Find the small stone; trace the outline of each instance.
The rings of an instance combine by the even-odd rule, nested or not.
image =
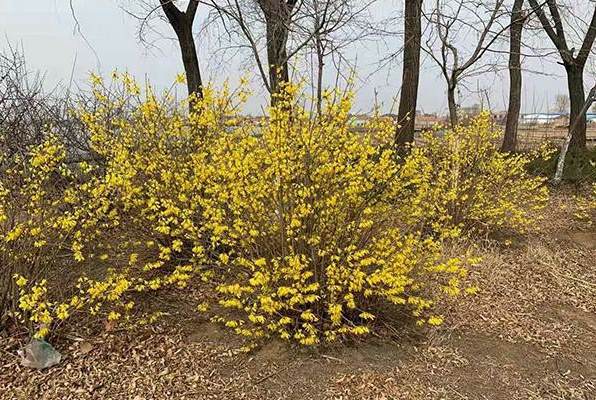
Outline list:
[[[49,368],[60,363],[61,359],[61,354],[53,348],[50,344],[45,341],[36,339],[32,339],[24,349],[17,351],[21,358],[21,363],[23,366],[28,368],[43,369]]]

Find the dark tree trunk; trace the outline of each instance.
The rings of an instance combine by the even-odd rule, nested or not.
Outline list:
[[[414,141],[417,100],[419,86],[420,66],[421,38],[421,20],[422,0],[405,0],[405,26],[403,64],[402,84],[398,114],[398,121],[399,125],[396,129],[396,143],[399,147]]]
[[[193,25],[199,1],[195,0],[190,1],[185,12],[181,11],[171,0],[160,0],[161,6],[169,22],[176,34],[181,51],[182,59],[186,77],[188,93],[190,95],[195,95],[200,98],[203,98],[202,82],[197,52],[193,34]]]
[[[596,39],[596,7],[594,7],[592,18],[580,49],[575,57],[576,48],[570,48],[566,38],[559,8],[555,0],[547,0],[548,9],[551,16],[552,22],[544,11],[544,3],[538,4],[538,0],[528,0],[539,19],[543,28],[557,49],[560,55],[567,73],[568,86],[570,102],[570,129],[574,127],[569,147],[571,151],[586,149],[586,115],[581,111],[585,104],[585,95],[583,83],[583,72],[594,43]]]
[[[515,152],[517,144],[517,134],[521,105],[522,83],[521,58],[521,42],[524,23],[524,17],[522,9],[524,0],[515,0],[512,11],[510,31],[510,45],[509,68],[510,82],[509,101],[504,138],[502,145],[501,150],[505,152]]]
[[[317,57],[318,61],[317,74],[316,101],[316,105],[317,115],[320,116],[322,112],[323,96],[323,83],[324,63],[324,59],[321,45],[319,40],[317,40]]]
[[[456,83],[450,83],[448,86],[448,103],[450,122],[451,127],[457,126],[458,122],[458,113],[456,99],[456,90],[457,86]]]
[[[199,98],[203,98],[202,83],[200,69],[195,42],[192,32],[192,23],[184,25],[178,36],[182,57],[185,72],[187,81],[187,86],[189,95],[196,94]]]
[[[579,121],[574,130],[569,147],[571,152],[586,148],[586,132],[587,126],[586,115],[582,111],[585,104],[585,96],[583,74],[583,66],[570,66],[566,65],[565,67],[567,72],[569,96],[570,98],[570,127],[574,125],[579,117]]]
[[[285,83],[289,83],[289,58],[287,48],[293,9],[296,5],[298,0],[258,0],[265,19],[266,29],[266,36],[267,56],[269,72],[269,91],[271,95],[271,103],[275,104],[277,95],[283,87]]]
[[[323,77],[325,64],[324,63],[324,47],[323,43],[321,39],[321,35],[317,33],[315,38],[317,62],[316,102],[316,106],[317,116],[320,116],[322,111],[323,97]],[[318,30],[321,27],[320,20],[317,15],[316,25]]]
[[[279,14],[268,18],[266,26],[267,52],[269,74],[270,88],[272,103],[275,103],[275,95],[278,94],[283,84],[289,82],[289,74],[287,50],[287,44],[288,30],[285,22],[278,20]]]

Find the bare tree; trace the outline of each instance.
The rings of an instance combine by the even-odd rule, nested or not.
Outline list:
[[[587,23],[586,35],[580,36],[581,47],[575,56],[576,48],[568,41],[561,13],[561,7],[556,0],[547,0],[545,4],[539,4],[537,0],[529,0],[531,6],[537,15],[544,30],[559,53],[562,64],[566,70],[570,104],[570,126],[575,126],[570,145],[570,150],[584,149],[586,145],[586,134],[587,122],[585,113],[581,113],[586,101],[584,86],[584,69],[596,37],[596,5],[589,6],[585,4],[583,10],[593,9],[591,21]],[[575,25],[568,29],[577,35],[578,29]],[[544,7],[548,8],[550,17],[545,13]],[[575,23],[580,19],[570,15]]]
[[[193,30],[199,5],[202,0],[189,0],[185,8],[179,7],[177,0],[137,0],[129,2],[135,4],[136,10],[128,4],[123,8],[125,12],[139,21],[138,37],[139,41],[149,47],[153,45],[147,37],[151,33],[163,38],[163,33],[153,27],[152,21],[157,18],[164,20],[170,25],[175,33],[177,42],[179,46],[187,83],[188,95],[193,94],[200,98],[203,96],[203,85],[199,60]],[[162,11],[163,15],[158,12]]]
[[[501,150],[505,152],[515,152],[517,143],[517,133],[521,107],[522,79],[521,51],[522,43],[522,35],[524,27],[525,15],[523,8],[524,0],[515,0],[513,6],[511,14],[510,31],[509,70],[510,83],[509,98],[505,131]]]
[[[199,97],[203,96],[201,75],[196,46],[193,34],[193,27],[199,3],[199,0],[190,0],[185,11],[181,11],[174,3],[173,0],[160,0],[160,4],[165,14],[177,37],[181,52],[187,82],[188,94],[195,94]]]
[[[495,69],[495,64],[483,63],[479,62],[507,30],[508,26],[502,25],[501,20],[506,13],[504,6],[504,0],[484,1],[476,0],[459,0],[453,1],[437,0],[431,12],[425,15],[432,28],[430,36],[423,49],[437,64],[446,82],[450,122],[452,126],[458,124],[458,103],[456,97],[460,84],[466,79],[474,75],[485,74]],[[475,41],[471,52],[466,53],[465,49],[470,48],[471,39]]]
[[[308,43],[306,50],[311,52],[312,85],[317,113],[321,112],[324,87],[324,77],[329,57],[334,65],[335,79],[336,86],[342,77],[346,81],[351,74],[342,70],[352,70],[346,67],[351,65],[351,61],[344,56],[344,50],[351,45],[365,39],[370,33],[370,17],[367,11],[376,0],[304,0],[300,12],[296,15],[292,30],[298,41]]]
[[[231,44],[229,48],[235,50],[239,48],[247,49],[254,60],[265,87],[275,102],[275,95],[283,84],[290,81],[290,61],[300,54],[314,54],[313,88],[316,92],[315,104],[320,108],[324,86],[323,81],[327,57],[331,56],[336,64],[345,61],[341,50],[365,36],[365,12],[375,0],[368,0],[364,2],[353,0],[219,0],[210,0],[206,2],[212,7],[211,19],[220,21]],[[266,52],[266,59],[261,55]]]
[[[269,78],[270,90],[273,94],[278,93],[284,83],[290,82],[288,64],[289,58],[287,45],[290,32],[290,25],[294,8],[298,0],[256,0],[265,18],[266,32],[267,56],[269,71]]]
[[[571,126],[561,148],[561,152],[560,152],[553,181],[555,185],[559,184],[562,180],[566,157],[569,149],[570,144],[577,126],[581,121],[578,117]],[[585,115],[589,109],[596,100],[596,85],[591,90],[581,111],[581,115]]]
[[[405,0],[403,68],[402,79],[398,116],[399,125],[396,129],[396,144],[401,146],[414,142],[415,124],[420,71],[420,58],[421,48],[422,26],[421,16],[422,14],[422,0]]]
[[[317,114],[320,115],[322,107],[323,82],[323,78],[325,62],[326,48],[328,44],[326,40],[326,36],[323,32],[324,27],[328,24],[330,19],[329,17],[331,2],[329,1],[325,1],[313,0],[312,3],[312,14],[314,21],[314,45],[317,63],[315,91],[316,89],[316,104]]]
[[[293,31],[292,25],[296,15],[304,1],[292,0],[207,0],[204,2],[212,8],[212,20],[216,19],[222,22],[226,34],[230,40],[241,39],[242,43],[236,47],[248,48],[256,63],[265,87],[271,95],[272,101],[275,101],[275,95],[285,83],[290,81],[290,74],[289,61],[297,52],[306,46],[308,42],[303,42],[291,49],[288,48],[290,36]],[[262,56],[262,39],[265,39],[266,62]]]
[[[569,96],[562,94],[558,94],[555,98],[554,107],[554,111],[560,113],[564,113],[568,110],[569,110],[570,103]]]

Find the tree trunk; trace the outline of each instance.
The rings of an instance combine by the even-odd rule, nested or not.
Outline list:
[[[202,81],[196,47],[192,31],[192,22],[183,25],[183,27],[178,30],[177,34],[180,46],[185,73],[186,74],[187,86],[189,95],[194,94],[199,98],[203,98]]]
[[[287,55],[287,42],[288,30],[284,22],[277,20],[278,16],[274,16],[273,19],[268,19],[266,26],[267,52],[269,72],[271,100],[275,104],[275,95],[278,94],[283,84],[289,82],[289,73]]]
[[[557,49],[560,55],[567,73],[568,86],[570,103],[570,128],[572,135],[569,147],[572,151],[582,150],[586,148],[586,115],[582,110],[585,104],[585,96],[583,82],[583,73],[585,65],[591,52],[592,47],[596,38],[596,6],[594,9],[592,18],[580,49],[576,57],[574,54],[576,49],[569,46],[566,39],[561,20],[561,15],[556,0],[546,0],[553,21],[552,25],[542,8],[543,4],[539,5],[537,0],[529,0],[532,7],[535,10],[543,28]]]
[[[587,122],[585,113],[581,113],[585,103],[585,96],[583,76],[583,66],[566,65],[565,67],[567,72],[570,103],[570,118],[569,123],[572,128],[577,120],[578,122],[574,130],[569,147],[570,151],[574,152],[578,150],[582,150],[586,148],[586,134]]]
[[[414,141],[417,100],[419,86],[420,66],[421,36],[421,18],[422,0],[405,0],[405,27],[402,83],[398,115],[398,125],[395,138],[396,145],[401,146],[410,143]]]
[[[524,0],[515,0],[513,7],[511,19],[511,27],[509,68],[510,82],[509,101],[504,138],[501,149],[504,152],[515,152],[517,143],[517,134],[521,105],[522,78],[521,63],[521,42],[524,23],[524,18],[522,9]]]
[[[456,84],[452,83],[448,87],[448,106],[449,110],[450,124],[452,128],[458,125],[458,116],[456,98]]]
[[[320,116],[322,111],[323,95],[323,84],[324,62],[324,50],[320,35],[317,34],[316,40],[317,65],[316,100],[316,104],[317,116]]]
[[[181,12],[172,1],[166,0],[160,0],[161,7],[165,14],[177,37],[181,52],[187,83],[187,87],[189,96],[193,94],[200,98],[203,98],[202,82],[197,52],[193,35],[193,25],[198,5],[198,1],[192,0],[188,4],[186,12]]]

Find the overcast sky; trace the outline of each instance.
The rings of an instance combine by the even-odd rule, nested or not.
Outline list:
[[[74,0],[73,3],[80,26],[80,33],[76,29],[76,24],[71,13],[68,0],[0,0],[0,49],[5,49],[9,43],[23,48],[30,68],[45,73],[48,85],[68,82],[73,70],[75,81],[83,85],[90,71],[99,71],[105,75],[115,69],[122,71],[127,70],[139,78],[146,77],[159,88],[170,84],[182,69],[178,48],[175,42],[163,40],[156,43],[156,48],[148,48],[138,42],[137,35],[138,23],[121,9],[122,1],[110,0]],[[387,111],[400,87],[401,69],[399,65],[383,69],[372,75],[378,68],[378,60],[386,56],[386,47],[370,43],[354,46],[347,55],[356,60],[359,72],[358,93],[355,106],[358,111],[369,111],[376,97],[385,107]],[[526,112],[547,110],[557,94],[567,92],[563,68],[551,63],[545,67],[534,62],[530,69],[548,72],[549,76],[525,74],[524,91],[524,108]],[[241,57],[232,58],[222,65],[207,55],[217,45],[210,35],[201,36],[200,54],[202,73],[206,79],[218,83],[231,76],[236,79],[242,72],[255,73]],[[425,58],[420,90],[419,108],[427,112],[446,112],[445,84],[430,61]],[[500,76],[486,76],[480,79],[474,78],[468,83],[470,87],[490,88],[492,109],[500,110],[505,108],[507,96],[507,75],[504,71]],[[256,98],[247,111],[257,112],[266,96],[255,78]],[[479,95],[467,93],[463,98],[463,104],[479,103]],[[157,26],[160,31],[170,34],[168,25]],[[593,75],[587,74],[586,85],[592,85]],[[388,4],[396,0],[381,0]]]

